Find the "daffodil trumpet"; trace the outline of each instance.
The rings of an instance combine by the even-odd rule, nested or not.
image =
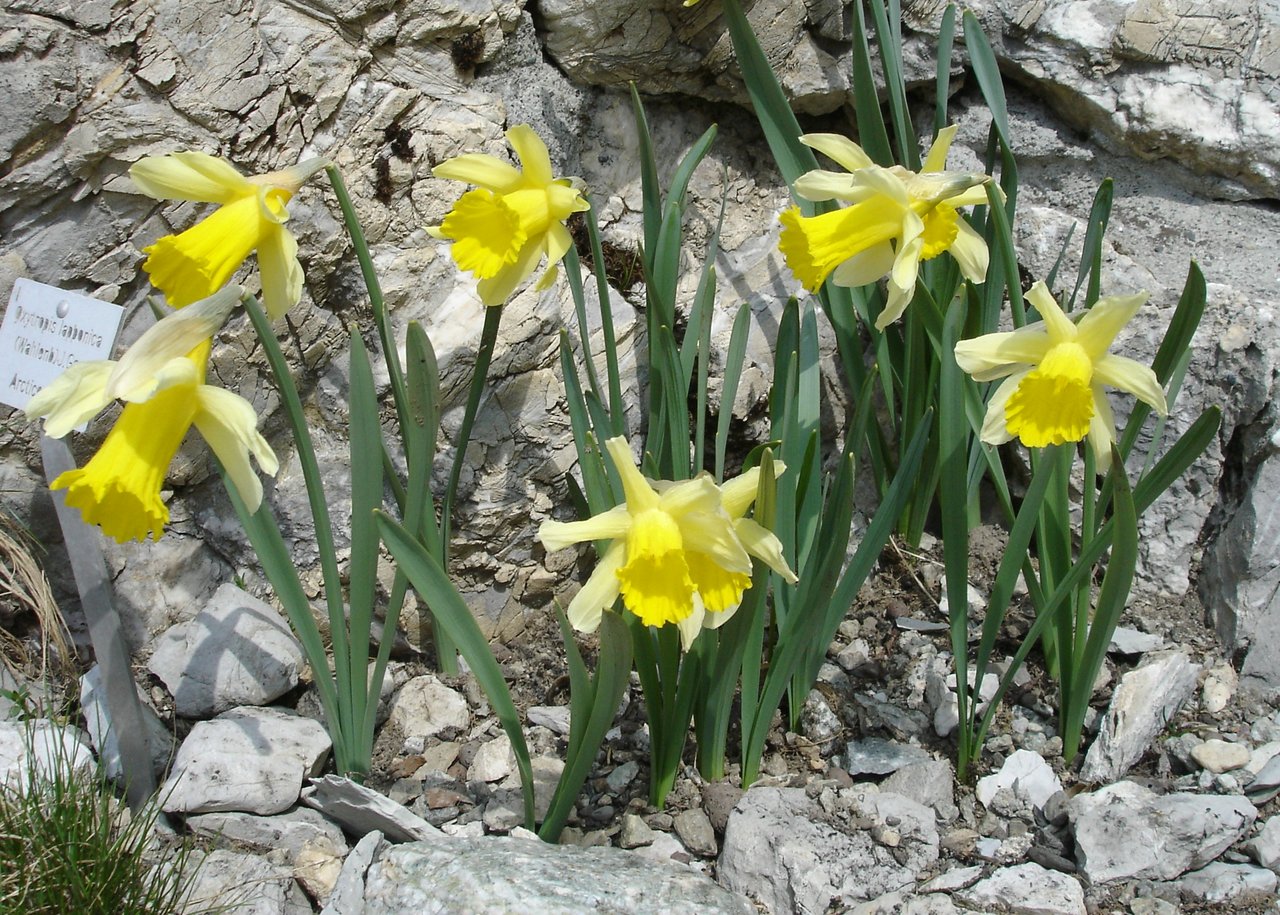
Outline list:
[[[1116,431],[1114,416],[1104,388],[1110,387],[1133,394],[1164,416],[1167,412],[1166,397],[1153,370],[1143,364],[1108,351],[1121,330],[1147,299],[1147,293],[1104,297],[1074,320],[1063,312],[1043,282],[1038,282],[1025,295],[1043,319],[1014,331],[989,334],[957,343],[955,354],[959,367],[979,381],[1003,380],[989,400],[980,439],[989,444],[1000,444],[1018,438],[1026,447],[1036,448],[1088,439],[1100,474],[1109,470]]]
[[[957,212],[957,207],[985,203],[988,176],[945,170],[946,158],[957,128],[953,126],[942,129],[926,154],[919,174],[897,165],[889,168],[876,165],[858,145],[836,134],[811,134],[800,137],[804,144],[825,154],[846,171],[813,170],[797,178],[793,187],[799,197],[816,202],[839,200],[850,206],[814,216],[803,216],[797,206],[783,212],[779,246],[791,270],[807,289],[816,292],[829,277],[836,285],[853,287],[867,285],[887,276],[888,298],[874,325],[881,331],[901,316],[914,294],[920,263],[949,251],[966,279],[974,283],[984,281],[990,256],[984,241]]]
[[[545,256],[549,266],[535,286],[539,291],[551,287],[558,274],[558,264],[574,243],[564,223],[572,214],[590,209],[575,179],[554,177],[547,147],[529,125],[517,125],[506,132],[506,137],[521,162],[522,169],[488,154],[470,153],[451,158],[433,169],[434,176],[478,185],[461,196],[439,226],[426,228],[433,237],[452,241],[451,256],[458,267],[478,279],[477,293],[486,306],[506,303],[519,284],[534,273]]]
[[[227,161],[201,152],[189,151],[142,159],[129,168],[130,177],[141,192],[157,199],[217,203],[217,209],[184,232],[165,236],[143,250],[148,256],[142,267],[172,307],[181,308],[210,295],[227,284],[251,254],[256,251],[264,305],[274,321],[300,300],[303,281],[296,240],[286,225],[289,218],[287,204],[309,178],[328,164],[324,158],[312,158],[292,167],[260,175],[245,176]]]
[[[251,455],[264,473],[274,474],[279,467],[274,452],[257,430],[257,416],[251,404],[240,396],[204,382],[213,336],[240,298],[243,290],[232,285],[163,319],[142,335],[117,362],[106,360],[75,364],[31,399],[24,412],[31,421],[44,417],[46,434],[58,438],[94,416],[117,399],[126,402],[123,411],[97,452],[83,468],[67,471],[55,479],[50,488],[65,491],[67,503],[118,542],[159,537],[170,515],[160,495],[166,472],[189,429],[194,425],[226,468],[233,487],[252,513],[262,502],[262,484],[249,461]]]

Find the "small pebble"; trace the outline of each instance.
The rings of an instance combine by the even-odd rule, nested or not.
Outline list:
[[[1232,743],[1218,739],[1210,739],[1192,748],[1190,754],[1197,764],[1213,773],[1219,774],[1245,766],[1250,762],[1251,756],[1250,748],[1242,744]]]

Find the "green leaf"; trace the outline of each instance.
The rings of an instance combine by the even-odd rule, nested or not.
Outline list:
[[[1013,148],[1007,113],[1007,105],[1001,76],[995,55],[979,22],[973,12],[966,10],[963,15],[963,32],[975,78],[992,115],[994,126],[1005,148]]]
[[[524,801],[526,829],[534,830],[533,774],[520,720],[500,668],[487,641],[467,606],[437,559],[431,555],[401,526],[385,514],[377,512],[377,524],[384,543],[431,611],[438,627],[446,631],[450,640],[465,659],[510,740],[520,774]]]
[[[723,482],[729,434],[733,416],[733,405],[739,385],[746,352],[751,314],[749,306],[744,303],[739,308],[733,323],[725,363],[715,440],[715,479]]]

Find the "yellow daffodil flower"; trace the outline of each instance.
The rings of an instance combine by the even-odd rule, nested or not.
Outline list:
[[[572,179],[554,179],[546,145],[528,125],[517,125],[506,132],[506,137],[519,158],[524,171],[496,157],[472,152],[449,159],[433,169],[434,176],[479,185],[462,195],[440,225],[426,228],[433,237],[452,240],[451,256],[460,269],[471,272],[479,281],[477,291],[485,305],[503,305],[519,283],[536,271],[545,253],[549,266],[535,288],[546,289],[556,280],[559,262],[574,243],[564,223],[572,214],[590,208]]]
[[[593,631],[599,624],[603,612],[621,596],[627,609],[649,626],[680,625],[686,649],[700,628],[704,611],[726,618],[739,605],[743,593],[750,585],[751,555],[757,556],[792,581],[796,578],[787,566],[776,536],[742,516],[754,498],[756,478],[748,474],[727,485],[729,496],[705,474],[690,481],[651,483],[636,468],[625,438],[617,437],[604,443],[624,484],[625,503],[581,522],[544,522],[537,535],[547,550],[557,550],[576,543],[600,539],[613,541],[581,590],[571,601],[566,614],[579,631]],[[692,627],[680,624],[696,615],[699,624]]]
[[[237,492],[252,513],[261,503],[263,486],[248,461],[251,454],[265,473],[274,474],[279,465],[268,443],[257,431],[257,417],[251,404],[236,394],[204,383],[212,336],[243,293],[234,285],[169,316],[147,330],[118,362],[99,361],[76,364],[31,399],[25,410],[29,420],[45,417],[45,433],[57,438],[91,418],[118,397],[127,404],[99,450],[85,467],[65,472],[53,481],[51,488],[66,490],[67,504],[80,510],[86,522],[98,526],[118,542],[158,537],[170,515],[159,495],[166,471],[191,425],[200,431],[226,469]]]
[[[956,213],[959,206],[984,203],[987,199],[983,185],[990,180],[986,175],[945,171],[945,160],[957,128],[953,125],[940,131],[917,174],[900,166],[878,167],[857,144],[834,133],[802,135],[801,142],[823,153],[847,171],[812,170],[795,181],[795,193],[813,202],[841,200],[852,206],[811,217],[803,216],[797,206],[783,212],[780,248],[792,271],[808,290],[816,292],[829,276],[836,285],[858,287],[888,276],[888,300],[875,325],[881,331],[901,315],[913,296],[920,262],[950,251],[968,281],[982,282],[990,257],[984,240]]]
[[[297,257],[297,242],[284,225],[289,218],[286,205],[307,179],[328,164],[322,159],[311,159],[291,168],[246,178],[226,161],[200,152],[180,152],[165,156],[143,158],[128,170],[133,181],[142,192],[153,198],[215,203],[220,205],[213,213],[182,233],[165,236],[143,250],[148,256],[142,267],[173,308],[180,308],[207,297],[226,285],[252,252],[257,251],[264,306],[272,319],[277,319],[300,300],[303,276]]]
[[[1038,282],[1025,294],[1043,320],[1011,332],[994,333],[957,343],[955,354],[959,366],[980,382],[1005,378],[990,399],[980,438],[990,444],[1001,444],[1017,437],[1028,447],[1037,448],[1088,438],[1099,474],[1108,470],[1116,434],[1114,417],[1103,386],[1109,386],[1133,394],[1164,416],[1167,412],[1165,396],[1153,371],[1139,362],[1107,352],[1117,335],[1147,298],[1147,293],[1101,298],[1075,322],[1062,311],[1043,282]]]

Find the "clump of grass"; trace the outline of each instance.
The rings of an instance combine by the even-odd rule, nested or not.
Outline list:
[[[118,800],[100,767],[76,767],[68,750],[54,749],[37,762],[36,745],[62,747],[61,734],[48,732],[36,738],[37,727],[29,722],[25,732],[28,753],[25,776],[0,787],[0,912],[30,915],[160,915],[182,911],[196,851],[192,841],[168,843],[153,836],[161,811],[155,801],[132,813]]]

